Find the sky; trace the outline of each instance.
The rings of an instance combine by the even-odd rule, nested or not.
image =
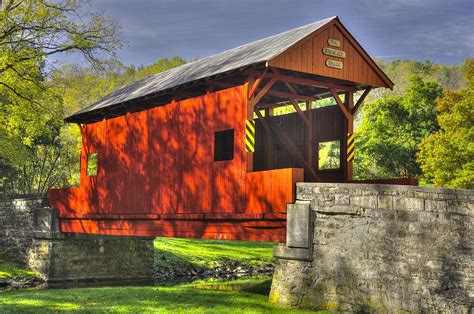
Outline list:
[[[121,33],[124,45],[118,53],[119,59],[127,65],[148,65],[160,58],[178,56],[191,60],[211,55],[259,39],[326,18],[337,15],[341,21],[371,56],[390,60],[397,59],[428,60],[445,65],[459,64],[468,57],[474,56],[474,0],[311,0],[294,0],[290,1],[270,0],[108,0],[91,0],[89,11],[93,12],[98,11],[115,20],[121,27]],[[82,63],[78,56],[67,56],[68,62]]]

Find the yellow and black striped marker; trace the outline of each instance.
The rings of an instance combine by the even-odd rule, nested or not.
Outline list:
[[[255,121],[253,120],[246,120],[246,129],[245,144],[245,148],[246,152],[252,152],[252,154],[255,150]]]
[[[355,135],[350,133],[347,133],[347,162],[352,162],[354,158],[355,154]]]

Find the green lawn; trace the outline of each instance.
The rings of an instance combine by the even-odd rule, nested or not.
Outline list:
[[[108,312],[126,312],[141,313],[145,312],[164,313],[180,313],[184,312],[199,313],[304,313],[304,311],[291,311],[275,307],[267,302],[271,281],[271,277],[254,277],[250,278],[228,281],[216,281],[204,280],[187,284],[178,284],[163,286],[143,286],[55,289],[25,289],[17,291],[0,291],[0,313],[76,312],[83,313]],[[157,264],[171,262],[193,264],[208,268],[214,262],[225,260],[238,260],[256,265],[272,261],[272,252],[273,243],[263,243],[236,241],[223,241],[165,238],[156,238],[155,245],[157,260]],[[4,260],[0,265],[0,274],[5,273],[10,276],[14,274],[31,273],[24,270],[16,264]]]
[[[228,286],[245,286],[244,290],[236,290],[221,284],[217,288],[225,291],[216,291],[206,285],[202,287],[198,283],[156,287],[150,286],[146,287],[116,287],[34,290],[27,290],[12,292],[0,292],[0,313],[72,312],[84,313],[107,312],[125,312],[142,313],[146,312],[165,313],[288,313],[310,313],[306,311],[290,311],[286,309],[281,309],[271,305],[267,301],[267,294],[270,283],[268,278],[260,278],[258,279],[240,280],[235,283],[229,282]]]
[[[211,267],[212,263],[224,260],[239,260],[244,263],[252,265],[259,265],[271,262],[273,261],[272,250],[276,243],[215,240],[182,239],[178,238],[156,238],[154,245],[155,247],[155,257],[158,266],[172,262],[180,264],[189,263],[204,267]]]

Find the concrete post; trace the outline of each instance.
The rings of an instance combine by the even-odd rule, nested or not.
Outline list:
[[[283,259],[306,261],[313,261],[313,250],[312,239],[313,227],[312,212],[310,208],[310,201],[297,201],[293,204],[287,204],[287,214],[286,245],[279,245],[274,247],[273,254],[275,257]]]

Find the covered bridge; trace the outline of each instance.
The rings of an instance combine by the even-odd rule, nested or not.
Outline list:
[[[335,16],[192,62],[123,87],[71,116],[65,121],[79,124],[82,132],[81,175],[79,187],[49,190],[49,205],[59,210],[61,232],[119,235],[163,236],[272,241],[285,241],[286,204],[294,202],[296,181],[347,182],[352,181],[352,164],[354,156],[353,116],[371,89],[378,87],[392,88],[393,84]]]

